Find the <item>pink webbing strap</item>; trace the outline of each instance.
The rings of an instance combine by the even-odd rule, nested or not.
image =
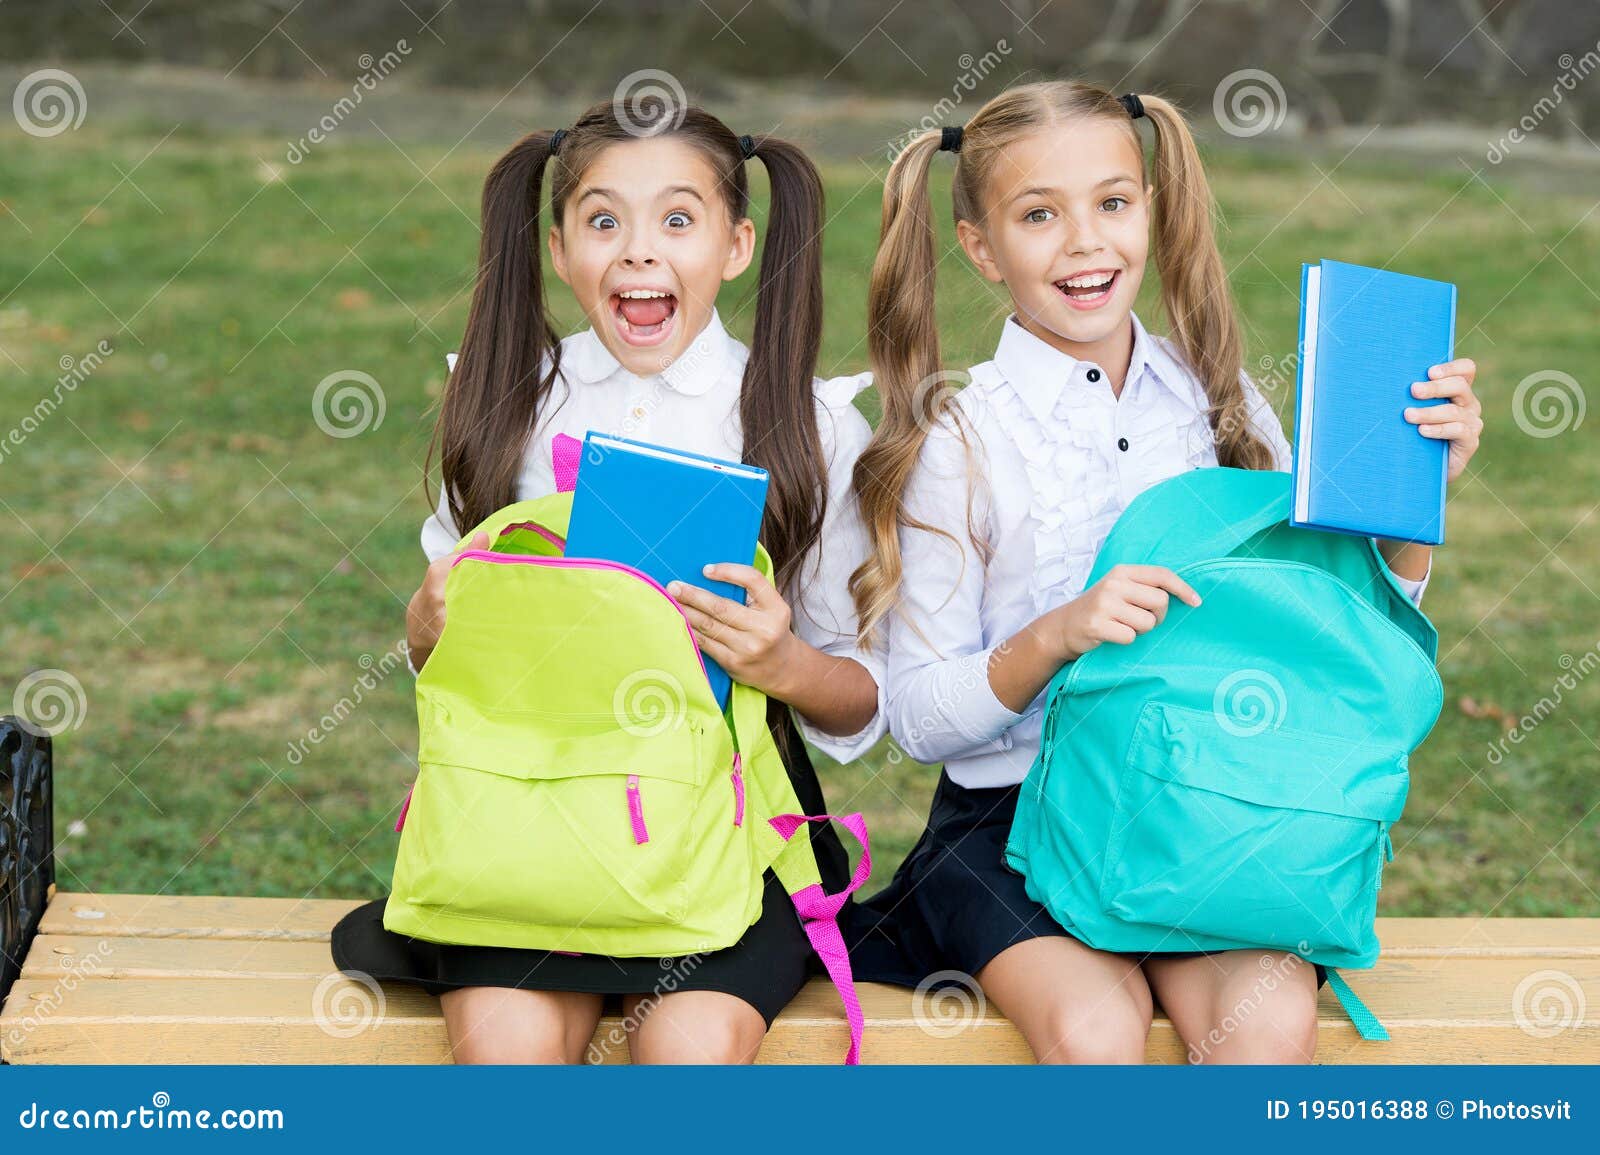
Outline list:
[[[565,434],[558,433],[553,438],[551,448],[551,459],[557,492],[569,492],[574,490],[582,454],[582,442],[578,439]]]
[[[397,833],[401,832],[406,819],[414,789],[414,785],[408,792],[403,801],[396,824],[394,828]]]
[[[850,1044],[845,1061],[849,1066],[858,1064],[864,1028],[864,1016],[855,986],[847,949],[836,918],[850,895],[865,884],[871,873],[870,843],[863,816],[858,813],[844,816],[788,814],[775,816],[768,822],[786,842],[803,823],[838,821],[860,841],[863,851],[850,882],[841,893],[827,895],[820,884],[810,885],[790,895],[809,941],[822,960],[844,1006],[850,1031]]]

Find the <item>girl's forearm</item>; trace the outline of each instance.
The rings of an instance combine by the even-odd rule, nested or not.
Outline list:
[[[792,650],[782,664],[782,681],[765,689],[769,696],[781,700],[804,716],[817,729],[834,736],[846,736],[858,733],[871,722],[877,711],[877,684],[869,671],[856,660],[828,655],[791,634]]]
[[[1377,539],[1378,548],[1390,570],[1398,576],[1411,581],[1419,581],[1428,574],[1432,549],[1429,545],[1383,539]]]
[[[989,658],[988,675],[991,688],[1000,702],[1015,713],[1022,713],[1061,668],[1065,660],[1047,625],[1048,614],[1034,621],[994,648]]]

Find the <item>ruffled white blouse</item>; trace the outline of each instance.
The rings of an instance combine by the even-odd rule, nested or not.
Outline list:
[[[1203,387],[1169,341],[1150,334],[1135,316],[1132,357],[1121,396],[1115,396],[1101,366],[1066,355],[1008,319],[993,360],[975,367],[954,404],[965,418],[966,438],[953,422],[932,429],[907,488],[906,513],[931,529],[904,529],[900,536],[905,576],[900,611],[889,619],[885,711],[891,733],[909,756],[926,763],[942,762],[955,783],[969,787],[1007,786],[1023,780],[1039,747],[1043,693],[1020,715],[999,702],[987,679],[991,650],[1048,610],[1080,596],[1105,536],[1129,502],[1151,485],[1187,470],[1218,465]],[[1255,384],[1244,380],[1253,426],[1272,448],[1277,469],[1289,470],[1292,452],[1276,415]],[[1426,578],[1399,583],[1417,602]]]
[[[581,439],[591,430],[734,460],[742,457],[743,439],[738,403],[748,349],[727,332],[715,310],[709,323],[686,351],[661,373],[640,378],[622,367],[591,328],[562,340],[561,373],[531,439],[516,489],[516,500],[529,500],[556,491],[550,444],[558,433]],[[804,561],[791,591],[784,591],[792,610],[792,628],[801,639],[830,656],[853,658],[867,668],[879,686],[880,709],[859,733],[841,737],[821,732],[796,710],[795,717],[806,740],[834,759],[843,763],[864,755],[885,733],[881,686],[885,684],[883,656],[858,646],[854,606],[847,587],[850,574],[865,560],[870,545],[850,483],[855,461],[870,439],[871,427],[851,401],[871,381],[870,373],[815,381],[817,416],[827,475],[826,508],[820,538]],[[441,486],[439,509],[422,524],[421,543],[429,562],[450,553],[461,537]]]

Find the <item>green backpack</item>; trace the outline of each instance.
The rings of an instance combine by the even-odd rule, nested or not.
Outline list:
[[[418,775],[395,826],[402,833],[383,926],[427,941],[637,957],[688,955],[734,945],[761,914],[764,870],[774,869],[842,997],[852,1037],[846,1062],[857,1062],[863,1020],[836,916],[871,871],[861,815],[840,817],[865,851],[846,891],[825,894],[806,824],[830,819],[804,815],[766,722],[766,695],[735,681],[726,714],[718,709],[687,620],[675,601],[649,576],[618,563],[562,557],[572,494],[563,492],[503,508],[461,539],[488,532],[491,548],[457,553],[445,586],[446,628],[417,680],[419,723]],[[757,568],[771,576],[771,558],[758,546]]]
[[[1120,563],[1171,567],[1201,595],[1199,608],[1172,600],[1164,622],[1129,645],[1104,644],[1064,667],[1048,686],[1041,749],[1022,788],[1006,861],[1026,877],[1028,893],[1076,936],[1095,948],[1128,953],[1269,947],[1330,967],[1370,968],[1380,953],[1373,923],[1383,863],[1393,856],[1389,830],[1400,817],[1409,786],[1408,755],[1425,739],[1442,709],[1442,685],[1435,668],[1437,632],[1400,588],[1369,538],[1291,527],[1288,473],[1216,468],[1190,471],[1149,488],[1127,506],[1099,552],[1088,585]],[[1339,976],[1329,981],[1365,1038],[1388,1037]]]

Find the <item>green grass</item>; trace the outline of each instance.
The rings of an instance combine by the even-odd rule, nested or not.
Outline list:
[[[60,885],[71,889],[340,896],[382,894],[393,862],[395,809],[413,773],[415,729],[411,676],[392,672],[296,764],[289,753],[402,637],[404,604],[420,579],[421,467],[448,351],[459,340],[476,254],[476,197],[492,153],[405,144],[431,183],[389,142],[337,141],[290,167],[276,138],[102,128],[98,120],[53,140],[0,133],[0,440],[53,386],[62,356],[84,357],[104,338],[116,351],[0,464],[0,688],[39,668],[64,668],[81,682],[88,707],[80,725],[56,739]],[[1529,372],[1560,368],[1592,386],[1596,377],[1595,290],[1580,281],[1600,265],[1600,220],[1585,200],[1487,187],[1457,168],[1419,176],[1346,162],[1328,183],[1310,163],[1227,154],[1213,165],[1227,220],[1225,246],[1250,340],[1250,365],[1270,382],[1294,346],[1298,262],[1324,255],[1458,281],[1461,287],[1460,352],[1479,359],[1487,444],[1451,497],[1449,546],[1440,551],[1426,606],[1439,628],[1447,710],[1413,764],[1413,791],[1383,895],[1388,914],[1600,914],[1596,795],[1598,678],[1562,691],[1563,705],[1497,762],[1488,753],[1501,728],[1492,713],[1524,714],[1597,642],[1600,455],[1593,419],[1553,439],[1526,436],[1512,420],[1512,391]],[[824,372],[862,369],[865,282],[878,227],[878,176],[862,163],[831,168]],[[868,812],[884,879],[919,832],[934,774],[884,748],[860,765],[822,770],[832,805]],[[1004,311],[1000,300],[953,256],[943,264],[939,313],[951,366],[987,358]],[[380,425],[354,438],[330,438],[313,422],[312,390],[336,370],[362,370],[381,383],[387,409]],[[750,331],[749,282],[730,288],[721,309],[737,333]],[[1288,413],[1293,369],[1271,396]]]

